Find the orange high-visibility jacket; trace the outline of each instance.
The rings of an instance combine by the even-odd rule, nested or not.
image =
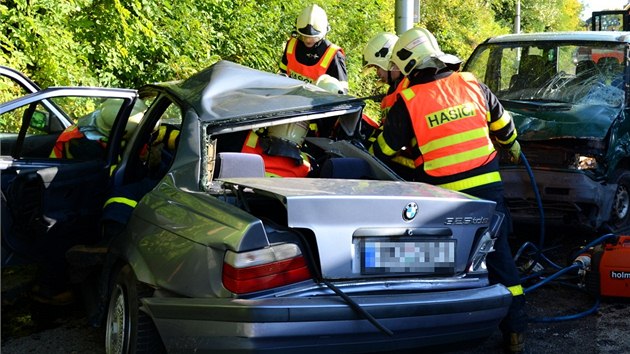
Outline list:
[[[49,157],[52,158],[65,158],[72,159],[73,157],[69,149],[70,145],[69,143],[71,140],[84,138],[85,136],[76,125],[72,125],[64,130],[59,136],[56,141],[52,151]],[[99,144],[104,148],[106,148],[106,142],[102,140],[98,140]]]
[[[394,90],[394,91],[384,97],[381,102],[381,108],[384,112],[385,116],[387,111],[392,107],[396,100],[397,95],[405,89],[407,89],[409,84],[409,79],[405,76],[398,84]]]
[[[401,92],[403,98],[411,117],[415,136],[424,161],[424,170],[429,175],[437,177],[452,175],[470,170],[483,165],[492,160],[496,152],[489,136],[488,118],[489,112],[485,98],[477,81],[471,73],[455,73],[448,77],[427,83],[415,85]]]
[[[305,65],[299,62],[296,57],[296,50],[298,39],[296,38],[292,38],[288,41],[286,49],[287,67],[286,71],[288,76],[307,82],[314,83],[318,78],[326,73],[338,51],[342,50],[339,46],[332,44],[327,48],[324,54],[315,65]]]
[[[259,143],[259,136],[253,131],[248,134],[241,151],[241,152],[258,154],[263,158],[265,166],[265,172],[268,177],[306,177],[310,171],[311,167],[307,159],[303,158],[303,163],[300,165],[296,165],[295,160],[291,158],[282,156],[274,156],[264,153],[262,146]]]

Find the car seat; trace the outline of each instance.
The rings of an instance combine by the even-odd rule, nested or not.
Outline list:
[[[217,166],[218,173],[217,178],[244,177],[265,177],[265,172],[264,161],[260,155],[248,153],[226,152],[218,153]]]
[[[599,59],[597,65],[603,77],[604,81],[607,85],[620,86],[623,81],[623,67],[621,63],[617,59],[613,57],[604,57]]]
[[[510,89],[521,89],[533,87],[545,82],[551,77],[552,71],[547,61],[541,56],[533,55],[522,56],[519,66],[519,72],[510,79]]]
[[[358,158],[353,158],[345,157],[343,158],[331,158],[326,160],[322,165],[320,175],[321,178],[358,179],[374,179],[372,171],[369,165],[365,160]]]
[[[592,60],[585,60],[581,61],[576,64],[575,73],[578,76],[584,78],[584,77],[593,76],[597,73],[597,68],[595,62]]]

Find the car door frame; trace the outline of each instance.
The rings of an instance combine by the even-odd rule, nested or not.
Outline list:
[[[27,76],[21,72],[12,68],[4,66],[0,66],[0,75],[8,78],[23,88],[30,93],[38,92],[42,90],[39,85],[38,85]],[[53,102],[48,100],[43,100],[42,103],[51,113],[57,117],[62,125],[67,128],[68,126],[72,125],[72,122],[63,110]]]
[[[114,156],[119,153],[118,149],[123,136],[124,130],[117,128],[125,125],[127,119],[133,108],[134,103],[138,96],[137,90],[113,88],[75,87],[51,87],[40,91],[29,94],[5,103],[0,104],[0,115],[17,108],[23,106],[37,102],[51,102],[50,99],[69,96],[76,97],[114,98],[123,100],[123,105],[115,122],[112,128],[112,133],[109,138],[107,161],[111,162]],[[20,160],[20,154],[21,146],[17,146],[12,156],[15,162]],[[26,134],[26,129],[21,129],[18,137],[18,142],[24,139]],[[26,125],[30,124],[30,120],[27,122],[22,121],[22,125]],[[123,119],[120,117],[127,117]]]

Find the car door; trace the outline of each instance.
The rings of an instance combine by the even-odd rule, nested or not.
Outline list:
[[[49,88],[0,104],[0,140],[10,139],[10,150],[1,150],[0,163],[0,182],[2,193],[2,231],[3,265],[11,253],[32,258],[42,256],[30,254],[42,249],[37,245],[44,239],[57,238],[67,244],[88,242],[98,235],[98,223],[109,183],[111,172],[115,167],[124,144],[123,137],[126,121],[137,98],[136,90],[92,88]],[[52,106],[61,109],[70,122],[78,122],[96,113],[100,103],[112,99],[120,101],[120,107],[106,143],[105,153],[92,158],[76,159],[51,157],[51,152],[57,138],[65,128],[48,108]]]
[[[0,66],[0,103],[4,103],[41,90],[39,86],[24,74],[14,69],[4,66]],[[49,121],[48,126],[49,132],[63,130],[73,123],[60,106],[49,100],[42,100],[40,109],[46,113]],[[0,123],[0,154],[5,155],[10,154],[17,139],[17,132],[19,128],[18,121],[12,120],[2,120]],[[37,146],[43,146],[43,142],[39,143],[35,140],[45,140],[51,138],[41,135],[31,137],[27,143]]]

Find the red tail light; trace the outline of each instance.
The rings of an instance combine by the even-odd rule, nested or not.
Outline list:
[[[224,260],[222,278],[224,287],[233,293],[240,294],[269,289],[306,280],[312,277],[305,260],[298,246],[294,244],[287,243],[276,245],[263,249],[248,252],[238,253],[227,251]]]

